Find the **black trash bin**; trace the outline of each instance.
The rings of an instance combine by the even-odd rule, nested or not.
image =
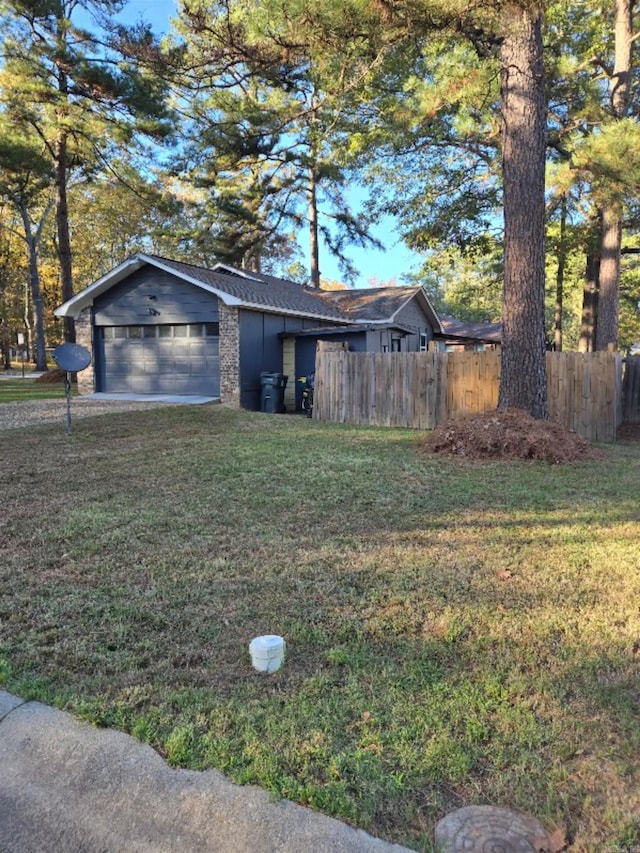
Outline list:
[[[284,393],[288,378],[287,376],[280,373],[261,372],[261,411],[267,413],[281,413],[285,412],[284,399]]]

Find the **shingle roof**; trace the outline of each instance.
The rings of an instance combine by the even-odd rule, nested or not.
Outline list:
[[[495,343],[500,343],[502,336],[502,323],[478,322],[462,322],[450,317],[441,317],[441,323],[445,338],[451,338],[477,340]]]
[[[353,319],[362,320],[384,321],[390,319],[408,301],[420,291],[421,287],[391,287],[333,291],[323,291],[323,298],[345,312]]]
[[[156,256],[148,256],[159,263],[163,268],[173,270],[177,275],[206,284],[237,298],[245,307],[258,307],[272,310],[277,309],[287,312],[321,317],[334,320],[348,320],[340,309],[322,298],[318,291],[286,280],[261,274],[251,273],[232,274],[205,268]]]

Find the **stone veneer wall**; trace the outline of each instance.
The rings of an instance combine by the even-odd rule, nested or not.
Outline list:
[[[219,342],[220,384],[221,402],[236,407],[240,407],[240,363],[239,340],[239,312],[237,307],[224,305],[220,300],[219,305],[219,329],[220,337]]]
[[[92,309],[87,307],[75,321],[76,337],[76,343],[82,345],[92,353],[92,360],[89,366],[85,370],[78,372],[77,377],[78,394],[90,394],[94,392],[95,388],[95,379],[93,355],[92,328]]]

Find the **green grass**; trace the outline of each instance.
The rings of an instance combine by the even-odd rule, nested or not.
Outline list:
[[[57,383],[40,383],[26,375],[24,379],[20,377],[12,378],[0,378],[0,404],[32,400],[40,400],[64,398],[65,391],[63,382]],[[73,396],[77,393],[75,384],[72,388]]]
[[[519,808],[555,827],[563,824],[576,852],[626,848],[640,844],[640,508],[640,444],[622,443],[607,448],[607,460],[566,466],[526,463],[471,464],[421,453],[416,432],[321,425],[303,418],[234,412],[221,406],[171,408],[79,420],[71,437],[51,426],[3,433],[0,454],[6,502],[0,525],[0,683],[16,693],[58,705],[100,725],[118,727],[153,745],[175,766],[215,767],[241,783],[254,783],[418,850],[431,850],[433,826],[444,813],[467,803],[491,803]],[[286,664],[277,674],[261,676],[250,667],[248,643],[262,633],[281,633],[289,644]]]

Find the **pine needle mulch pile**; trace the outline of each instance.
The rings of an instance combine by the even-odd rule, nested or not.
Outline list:
[[[421,445],[425,452],[453,455],[473,460],[519,459],[543,461],[558,464],[604,458],[604,454],[577,433],[552,420],[537,420],[522,410],[508,409],[494,411],[447,422],[429,434]]]

